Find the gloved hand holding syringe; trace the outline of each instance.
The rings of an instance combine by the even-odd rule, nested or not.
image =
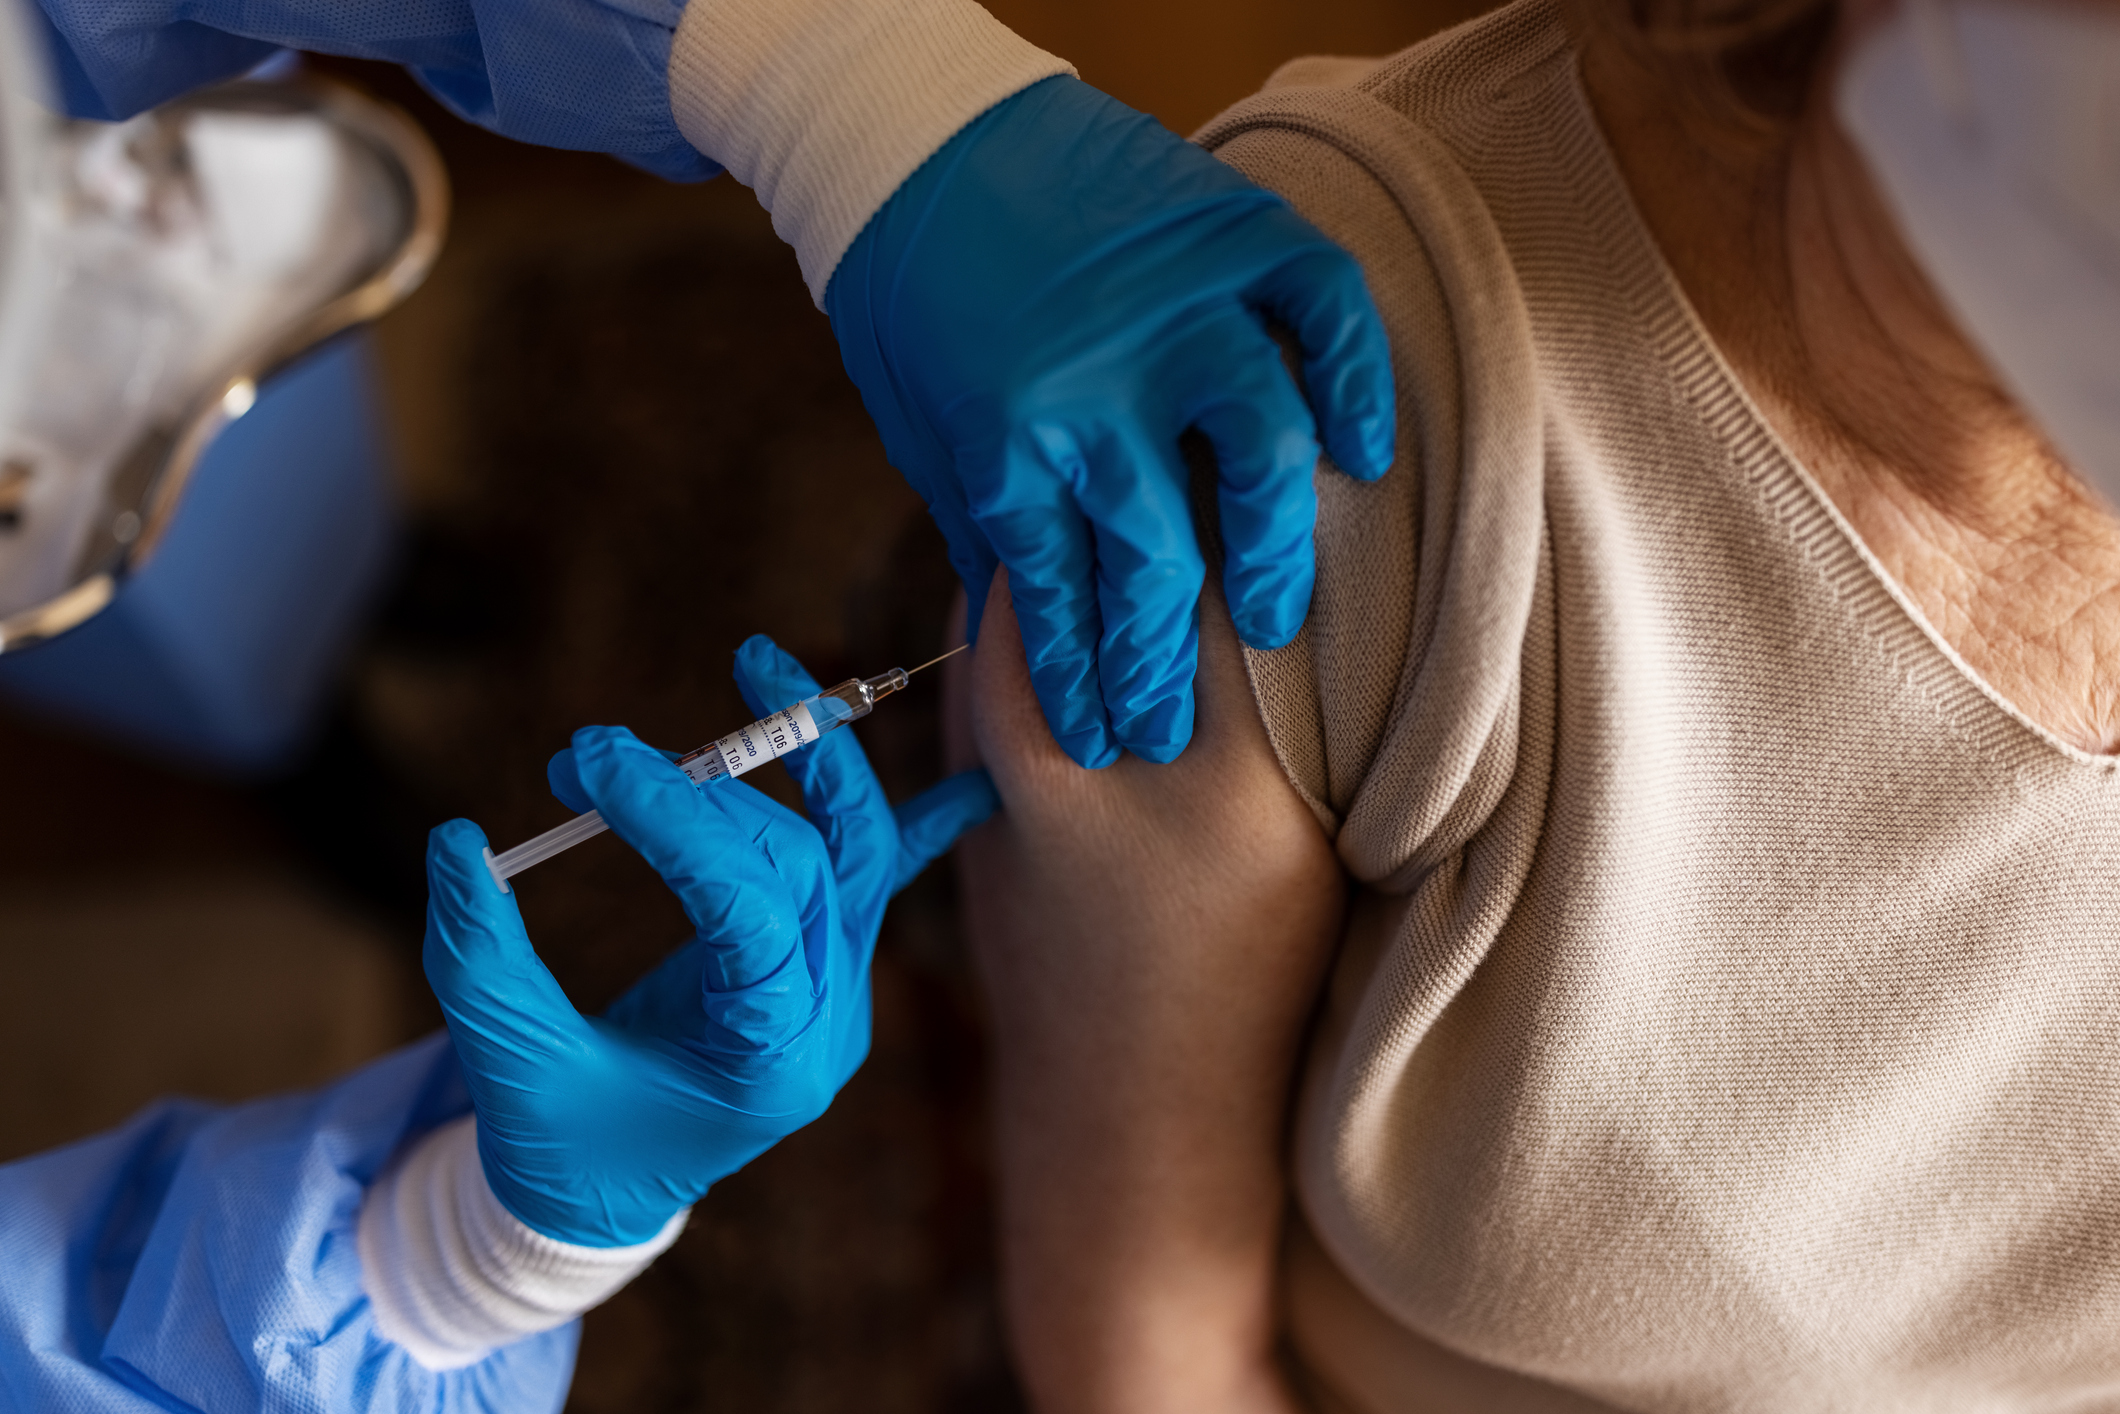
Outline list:
[[[704,785],[743,774],[757,766],[807,746],[838,727],[867,716],[879,700],[904,688],[911,676],[965,650],[968,643],[908,670],[893,668],[871,678],[852,678],[771,714],[676,759],[675,764],[696,783]],[[498,855],[485,848],[484,859],[497,887],[508,893],[507,879],[609,829],[599,811],[591,810]]]

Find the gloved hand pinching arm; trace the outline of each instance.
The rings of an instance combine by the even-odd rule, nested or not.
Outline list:
[[[1311,596],[1318,440],[1344,472],[1372,480],[1391,465],[1397,428],[1389,344],[1357,263],[1283,203],[1155,122],[1070,77],[1049,77],[993,107],[941,148],[886,201],[834,269],[824,300],[850,371],[896,465],[928,501],[970,595],[974,625],[997,562],[1007,568],[1034,686],[1057,741],[1081,765],[1104,766],[1123,748],[1156,762],[1174,758],[1191,737],[1196,607],[1205,567],[1193,528],[1180,435],[1196,428],[1216,451],[1225,590],[1240,636],[1255,648],[1279,647],[1300,629]],[[1285,368],[1267,321],[1287,327],[1301,351],[1303,391]]]
[[[654,867],[683,903],[696,935],[598,1018],[580,1016],[533,951],[513,895],[498,892],[482,861],[483,833],[464,820],[437,829],[430,847],[431,900],[425,960],[477,1109],[479,1152],[491,1191],[518,1220],[560,1242],[613,1247],[648,1240],[717,1181],[820,1114],[865,1056],[869,1041],[869,965],[886,902],[911,874],[993,810],[996,798],[983,772],[950,779],[907,807],[925,828],[903,832],[852,732],[840,731],[787,759],[812,819],[808,822],[738,781],[701,788],[621,727],[581,730],[554,779],[580,783],[575,808],[593,807]],[[766,639],[754,638],[738,653],[737,678],[753,708],[769,710],[818,691],[813,679]]]

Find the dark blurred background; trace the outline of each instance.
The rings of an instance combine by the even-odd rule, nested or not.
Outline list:
[[[451,241],[425,286],[375,330],[399,474],[403,544],[314,743],[294,770],[267,781],[227,781],[170,770],[50,723],[0,715],[8,799],[0,839],[0,1161],[95,1132],[164,1092],[232,1099],[319,1082],[440,1023],[418,972],[424,831],[462,814],[510,844],[566,818],[544,788],[544,760],[583,722],[624,722],[655,743],[687,749],[749,717],[727,676],[733,648],[752,631],[769,631],[825,681],[926,659],[944,643],[952,582],[938,534],[886,460],[795,265],[748,192],[727,181],[671,187],[603,158],[515,146],[452,120],[392,69],[330,61],[319,66],[409,110],[441,148],[455,191]],[[1000,1411],[1018,1407],[996,1318],[984,1136],[981,1023],[945,864],[894,905],[878,951],[874,1054],[827,1116],[709,1194],[676,1249],[588,1321],[571,1409],[582,1411]],[[1118,96],[1188,131],[1297,53],[1385,53],[1472,12],[1462,0],[1007,0],[995,13]],[[599,1009],[686,933],[681,913],[645,866],[608,835],[541,867],[518,887],[533,938],[578,1006]],[[859,729],[894,797],[939,774],[939,683],[931,678]],[[710,536],[722,508],[769,480],[779,509],[733,535]],[[794,803],[777,766],[764,786]]]

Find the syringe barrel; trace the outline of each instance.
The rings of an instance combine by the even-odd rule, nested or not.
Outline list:
[[[870,683],[881,683],[889,674],[872,680],[850,679],[752,723],[679,759],[677,764],[693,780],[703,784],[726,777],[739,776],[760,765],[808,745],[838,727],[870,714],[879,693]]]

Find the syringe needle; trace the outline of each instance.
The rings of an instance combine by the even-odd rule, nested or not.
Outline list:
[[[968,649],[971,645],[967,642],[956,647],[935,658],[929,660],[906,673],[908,677],[949,658]]]
[[[678,768],[699,785],[743,774],[756,765],[807,745],[838,727],[867,715],[876,701],[901,689],[911,675],[966,650],[967,642],[907,672],[892,668],[872,679],[849,679],[677,759]],[[497,856],[488,847],[483,856],[498,890],[509,893],[506,879],[609,828],[598,812],[593,809]]]

